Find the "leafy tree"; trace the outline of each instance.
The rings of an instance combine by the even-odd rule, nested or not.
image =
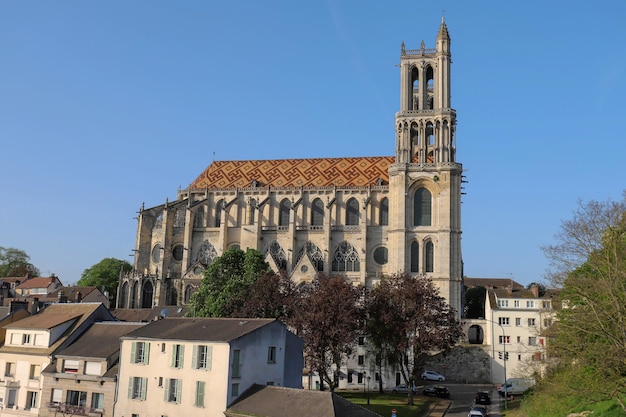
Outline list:
[[[234,300],[234,304],[239,308],[233,312],[233,317],[276,318],[284,321],[292,317],[295,304],[294,284],[290,278],[283,274],[263,273],[260,277],[249,286],[242,294],[243,299],[239,300]]]
[[[231,248],[226,251],[211,264],[205,273],[199,289],[192,297],[189,314],[197,316],[216,317],[232,317],[237,312],[242,310],[245,303],[249,288],[263,274],[272,271],[259,251],[252,249],[248,249],[244,252],[238,248]]]
[[[302,286],[297,310],[293,318],[289,322],[295,329],[304,342],[304,356],[309,369],[316,371],[320,377],[322,384],[327,383],[332,392],[339,384],[339,374],[344,358],[351,355],[358,342],[359,333],[359,324],[363,321],[364,313],[362,302],[365,290],[361,287],[353,285],[342,276],[334,276],[318,275],[310,285]]]
[[[464,317],[472,319],[476,319],[480,317],[485,317],[486,288],[479,286],[472,288],[468,289],[465,293]]]
[[[590,403],[607,400],[617,401],[625,413],[626,373],[626,280],[626,192],[622,201],[615,201],[580,203],[572,220],[565,221],[561,226],[557,244],[544,248],[553,266],[551,278],[553,282],[562,284],[561,295],[563,306],[557,313],[553,334],[548,344],[549,352],[557,360],[548,377],[537,386],[537,398],[549,396],[564,398],[573,404]]]
[[[40,271],[34,265],[29,262],[30,258],[25,251],[14,248],[8,248],[0,247],[0,278],[9,277],[21,277],[29,274],[32,276],[40,276]]]
[[[121,273],[126,273],[132,270],[132,265],[126,261],[114,258],[104,258],[99,262],[84,270],[77,284],[79,286],[94,286],[109,293],[109,299],[113,304],[116,299],[117,290],[119,279]]]
[[[384,276],[378,285],[373,288],[369,296],[367,308],[368,315],[367,326],[367,334],[372,344],[381,349],[378,353],[385,356],[389,365],[398,367],[407,385],[412,387],[417,380],[426,358],[433,352],[445,352],[452,348],[463,335],[461,324],[456,318],[456,313],[439,294],[438,290],[428,278],[414,278],[408,275]],[[413,392],[409,389],[409,404],[413,405]]]
[[[546,287],[544,284],[536,282],[530,282],[526,287],[526,289],[530,290],[533,286],[537,286],[538,290],[538,293],[539,297],[543,297],[545,295],[546,291]]]

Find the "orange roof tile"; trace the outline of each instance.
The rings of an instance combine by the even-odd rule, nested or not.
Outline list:
[[[56,282],[60,283],[57,277],[39,277],[31,278],[27,280],[20,284],[17,288],[22,289],[42,288],[46,288],[52,284]]]
[[[215,161],[198,176],[190,185],[190,189],[208,188],[212,189],[221,188],[250,187],[253,180],[257,182],[257,186],[290,187],[361,186],[374,185],[379,177],[383,182],[388,183],[388,166],[396,161],[394,157],[348,157],[344,158],[317,158],[272,160],[232,161]]]

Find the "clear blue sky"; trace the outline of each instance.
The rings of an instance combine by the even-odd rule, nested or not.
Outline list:
[[[78,281],[83,270],[109,256],[128,260],[135,243],[136,212],[144,201],[147,208],[175,198],[177,189],[187,187],[213,159],[228,160],[394,155],[394,115],[399,107],[399,54],[402,40],[408,49],[418,48],[422,39],[433,48],[443,11],[452,41],[452,105],[457,111],[457,161],[464,165],[468,181],[462,207],[464,274],[473,277],[511,277],[524,284],[541,280],[548,263],[539,247],[551,243],[562,221],[571,217],[578,199],[620,199],[625,185],[626,2],[622,0],[570,1],[366,1],[314,1],[69,0],[43,1],[5,0],[0,2],[0,149],[1,161],[0,246],[24,249],[44,275],[55,272],[66,285]]]

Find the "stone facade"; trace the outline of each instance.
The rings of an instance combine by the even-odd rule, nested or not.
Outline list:
[[[208,265],[230,247],[251,248],[261,251],[273,269],[285,271],[295,282],[309,281],[319,272],[344,274],[355,283],[371,287],[383,274],[408,273],[414,276],[431,278],[452,307],[460,311],[462,283],[461,224],[460,220],[462,167],[455,159],[456,151],[455,135],[456,113],[450,102],[450,39],[446,25],[442,20],[435,48],[407,50],[402,43],[400,58],[400,109],[395,118],[395,156],[213,162],[188,188],[178,191],[177,200],[139,211],[133,272],[120,279],[117,308],[142,308],[171,305],[186,305],[199,284]]]

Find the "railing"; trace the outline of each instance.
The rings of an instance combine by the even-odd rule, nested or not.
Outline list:
[[[75,415],[88,416],[94,414],[104,414],[104,409],[98,409],[90,407],[74,405],[68,403],[48,402],[48,408],[56,410],[58,412],[69,413],[67,414]]]

